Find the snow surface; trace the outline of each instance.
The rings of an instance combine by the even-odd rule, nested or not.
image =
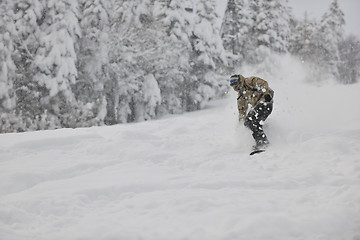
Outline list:
[[[272,144],[266,153],[253,156],[248,155],[253,142],[250,132],[237,122],[236,95],[231,91],[226,99],[213,102],[204,110],[141,123],[83,129],[69,129],[0,135],[0,240],[65,240],[74,239],[161,240],[176,239],[217,240],[222,239],[273,240],[360,240],[360,113],[358,105],[360,101],[360,84],[346,86],[331,84],[320,87],[283,78],[267,79],[275,92],[274,112],[265,123],[265,130]]]

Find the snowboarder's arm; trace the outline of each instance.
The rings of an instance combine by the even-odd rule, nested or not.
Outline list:
[[[238,106],[239,117],[239,121],[245,120],[246,115],[248,107],[248,105],[247,101],[243,98],[239,97],[241,98],[238,98],[237,102]]]
[[[272,100],[272,96],[270,93],[270,89],[268,85],[267,81],[264,80],[260,78],[256,77],[254,77],[251,82],[251,84],[261,95],[260,99],[258,100],[265,100],[265,102],[269,102]]]
[[[264,93],[264,95],[269,91],[269,87],[267,81],[264,80],[258,77],[256,77],[252,79],[251,84],[257,91]]]

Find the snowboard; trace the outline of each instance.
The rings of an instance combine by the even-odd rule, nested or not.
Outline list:
[[[251,152],[250,152],[249,156],[250,154],[251,156],[257,154],[264,152],[265,152],[265,149],[255,149]]]

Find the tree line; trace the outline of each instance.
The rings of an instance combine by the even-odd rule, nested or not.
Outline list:
[[[356,82],[358,77],[359,42],[356,37],[342,38],[343,15],[335,0],[319,24],[310,19],[294,20],[285,0],[255,0],[247,2],[240,0],[229,0],[224,16],[219,15],[215,0],[12,0],[0,0],[0,133],[73,127],[83,127],[148,120],[168,114],[174,114],[201,109],[209,100],[223,96],[227,89],[227,80],[221,76],[231,73],[232,68],[245,64],[259,64],[272,53],[291,53],[313,66],[310,62],[317,62],[315,70],[338,77],[345,83]]]
[[[337,0],[332,1],[328,9],[319,20],[313,19],[309,19],[305,13],[304,19],[297,19],[291,14],[291,10],[287,3],[287,0],[273,0],[269,1],[259,0],[229,0],[226,11],[222,29],[222,35],[224,46],[227,51],[227,57],[234,67],[249,63],[254,64],[258,64],[264,62],[273,53],[283,54],[284,53],[289,53],[301,60],[307,68],[309,73],[307,77],[313,81],[321,81],[331,78],[335,79],[341,83],[348,84],[357,82],[360,74],[360,42],[358,38],[354,36],[344,36],[344,29],[345,21],[343,12],[340,8]]]

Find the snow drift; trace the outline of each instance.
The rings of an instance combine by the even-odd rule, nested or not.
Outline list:
[[[273,114],[268,119],[265,129],[272,144],[266,153],[254,156],[248,155],[253,142],[250,132],[237,122],[236,97],[232,91],[226,99],[212,102],[205,110],[142,123],[73,130],[69,129],[0,135],[0,239],[8,240],[117,239],[157,239],[217,239],[285,240],[300,239],[353,240],[360,239],[360,113],[357,105],[360,101],[360,84],[346,85],[327,84],[321,87],[301,82],[303,72],[291,67],[281,76],[263,76],[275,91],[275,102]]]

